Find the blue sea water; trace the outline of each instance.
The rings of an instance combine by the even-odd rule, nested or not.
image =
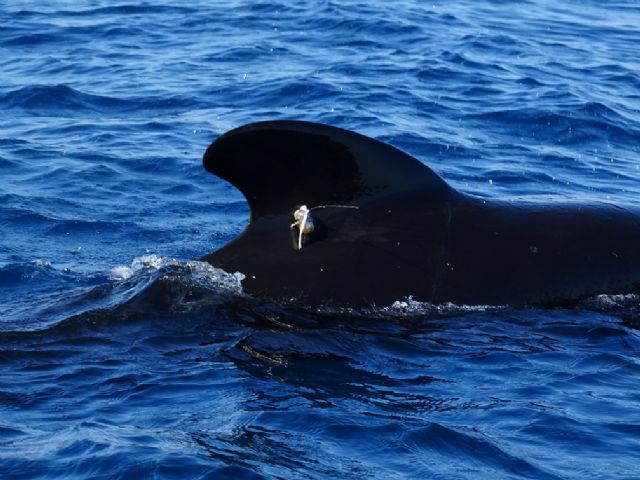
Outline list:
[[[549,201],[568,199],[640,206],[640,5],[634,1],[557,1],[365,2],[297,1],[221,2],[10,1],[0,3],[0,464],[0,478],[419,479],[638,479],[640,474],[640,296],[597,296],[571,308],[525,309],[404,303],[368,311],[310,311],[282,307],[245,296],[236,277],[194,260],[235,238],[248,220],[248,207],[238,191],[202,170],[200,155],[217,134],[256,120],[291,118],[329,123],[386,141],[421,159],[456,188],[478,196]]]

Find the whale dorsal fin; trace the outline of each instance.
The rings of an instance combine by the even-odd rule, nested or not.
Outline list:
[[[203,161],[206,170],[229,182],[241,191],[249,203],[253,221],[262,215],[290,213],[296,205],[358,205],[374,197],[419,189],[432,192],[436,199],[450,191],[450,187],[429,168],[414,158],[383,142],[346,130],[326,125],[300,121],[268,121],[246,125],[228,132],[217,139],[206,150]]]

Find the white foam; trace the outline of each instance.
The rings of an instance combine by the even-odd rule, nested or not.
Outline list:
[[[435,304],[427,302],[421,302],[415,300],[410,296],[405,299],[400,301],[395,301],[392,305],[379,309],[381,313],[390,314],[396,316],[407,316],[437,314],[452,314],[474,312],[482,312],[496,310],[501,310],[507,308],[506,304],[494,306],[486,305],[476,305],[456,304],[449,302],[441,304]]]
[[[188,279],[190,283],[205,286],[213,286],[238,293],[243,293],[242,282],[246,277],[243,273],[239,272],[229,273],[222,269],[213,266],[206,262],[194,261],[190,261],[179,264],[189,269]]]
[[[195,261],[181,261],[171,258],[166,258],[153,254],[133,258],[130,266],[120,265],[113,268],[110,273],[111,279],[115,281],[125,281],[137,274],[144,274],[167,268],[167,277],[177,277],[189,284],[212,288],[219,288],[237,293],[242,293],[242,282],[246,276],[239,272],[229,273],[205,262]]]
[[[120,281],[129,279],[136,273],[142,270],[157,270],[167,262],[163,258],[153,254],[134,258],[130,266],[126,266],[120,265],[113,268],[110,273],[111,280]]]
[[[588,308],[593,308],[597,310],[614,310],[629,307],[637,307],[640,303],[640,295],[636,293],[630,293],[626,294],[602,294],[586,299],[580,303]]]
[[[177,261],[174,259],[166,259],[154,254],[146,255],[139,257],[134,258],[132,262],[132,266],[135,270],[142,269],[158,269],[165,265],[169,263],[174,263]]]
[[[133,275],[134,271],[132,268],[125,266],[116,266],[111,270],[110,275],[110,279],[117,281],[121,281],[129,279]]]
[[[316,309],[317,313],[331,314],[364,315],[372,317],[397,318],[409,317],[438,316],[442,315],[446,316],[478,312],[499,311],[508,308],[508,305],[477,305],[455,304],[450,302],[438,304],[427,302],[415,301],[411,295],[402,300],[398,300],[387,306],[374,306],[366,308],[336,307],[329,307],[327,306]]]

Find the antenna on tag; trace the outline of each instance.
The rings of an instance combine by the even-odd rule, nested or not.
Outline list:
[[[293,212],[293,222],[290,227],[292,232],[295,250],[301,250],[308,237],[313,233],[314,227],[313,218],[311,214],[311,210],[330,208],[341,208],[358,209],[358,206],[338,205],[321,205],[313,207],[310,210],[306,205],[302,205]]]

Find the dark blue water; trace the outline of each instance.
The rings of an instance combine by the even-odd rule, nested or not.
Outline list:
[[[220,247],[242,230],[249,211],[240,193],[202,170],[201,153],[218,134],[247,122],[275,118],[307,119],[351,129],[389,142],[421,159],[458,189],[481,196],[539,200],[570,199],[640,206],[640,6],[634,1],[329,2],[75,2],[62,0],[0,3],[0,478],[82,478],[489,479],[640,479],[640,296],[597,297],[567,309],[522,309],[406,303],[362,312],[313,312],[278,307],[243,295],[238,278],[193,260]]]

